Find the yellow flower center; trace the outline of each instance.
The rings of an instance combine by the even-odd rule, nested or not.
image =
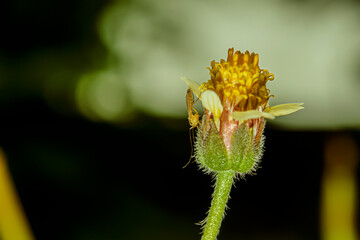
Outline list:
[[[258,54],[246,52],[242,54],[239,50],[234,53],[234,48],[229,48],[227,60],[221,59],[220,63],[213,60],[211,63],[210,73],[211,79],[203,83],[200,87],[200,91],[211,90],[215,91],[219,97],[224,107],[229,107],[236,111],[242,111],[253,110],[261,108],[264,109],[270,97],[270,90],[265,87],[268,80],[274,80],[274,75],[267,70],[262,69],[258,66],[259,58]]]

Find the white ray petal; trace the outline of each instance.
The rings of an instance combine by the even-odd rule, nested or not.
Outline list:
[[[269,108],[265,109],[265,113],[266,112],[274,116],[281,116],[290,114],[302,109],[304,109],[304,107],[302,107],[303,103],[289,103],[287,104],[282,104],[273,106]]]
[[[202,102],[203,107],[207,109],[213,114],[216,125],[218,125],[220,118],[221,115],[223,111],[223,107],[221,101],[219,97],[215,92],[210,90],[207,90],[202,93],[200,98]]]
[[[200,96],[200,89],[199,91],[200,84],[194,81],[193,81],[186,77],[181,77],[182,80],[185,81],[185,82],[192,92],[199,98]]]
[[[237,111],[233,112],[233,118],[239,121],[243,121],[251,119],[256,119],[262,117],[270,119],[274,119],[276,117],[268,113],[255,110],[250,110],[246,111]]]

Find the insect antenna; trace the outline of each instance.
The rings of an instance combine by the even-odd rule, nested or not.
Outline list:
[[[190,155],[189,160],[183,168],[185,168],[191,163],[193,155],[193,146],[194,148],[193,144],[195,140],[194,132],[195,130],[194,128],[190,128],[189,130],[189,134],[191,149],[191,151]]]

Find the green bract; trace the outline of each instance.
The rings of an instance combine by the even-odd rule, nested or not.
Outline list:
[[[213,120],[205,118],[198,129],[195,147],[196,149],[196,158],[201,167],[207,170],[214,171],[223,171],[232,170],[242,174],[250,173],[255,170],[260,160],[263,153],[263,140],[262,131],[260,134],[261,137],[256,141],[253,133],[253,129],[249,128],[247,124],[240,124],[231,136],[230,150],[227,149],[221,135],[215,125]]]

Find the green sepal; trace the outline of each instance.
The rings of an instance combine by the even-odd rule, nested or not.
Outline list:
[[[251,172],[255,170],[261,157],[262,153],[263,137],[260,138],[260,143],[256,144],[253,134],[253,130],[248,128],[245,124],[241,124],[238,128],[233,134],[232,137],[230,151],[230,157],[232,164],[232,169],[242,174]]]
[[[233,133],[231,137],[230,151],[228,151],[221,135],[218,131],[212,119],[205,119],[201,124],[199,128],[195,144],[196,152],[196,158],[201,167],[209,171],[225,171],[232,170],[242,174],[250,173],[255,171],[261,158],[263,151],[263,134],[262,136],[263,127],[257,130],[260,131],[257,135],[259,139],[256,140],[252,128],[249,128],[247,124],[241,124]]]
[[[219,171],[228,170],[231,165],[230,161],[228,157],[228,152],[220,134],[219,133],[213,121],[208,119],[207,121],[203,121],[202,126],[200,126],[196,141],[196,150],[197,160],[204,169],[215,171]]]

